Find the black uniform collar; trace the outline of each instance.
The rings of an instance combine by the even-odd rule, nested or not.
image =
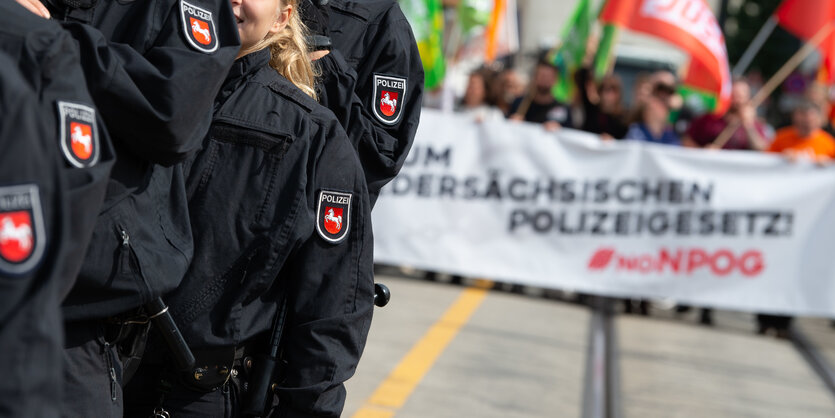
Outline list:
[[[264,48],[237,59],[233,64],[224,82],[215,102],[216,106],[223,102],[247,79],[263,67],[269,65],[270,55],[269,48]]]

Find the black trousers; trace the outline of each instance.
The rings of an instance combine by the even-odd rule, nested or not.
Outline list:
[[[64,382],[63,412],[65,417],[123,417],[123,396],[121,384],[123,372],[122,365],[117,349],[106,337],[106,327],[102,321],[84,321],[65,324],[66,338],[63,358],[65,367]]]
[[[185,417],[228,418],[239,416],[238,411],[238,393],[237,386],[231,380],[218,389],[210,392],[198,392],[185,387],[177,382],[177,377],[170,367],[159,365],[146,365],[142,364],[125,388],[125,418],[147,418],[152,417],[155,410],[163,410],[169,413],[171,417],[181,418]]]

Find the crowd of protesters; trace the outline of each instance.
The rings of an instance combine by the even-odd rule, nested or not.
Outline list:
[[[751,104],[752,90],[746,78],[733,79],[730,108],[723,115],[691,109],[682,98],[675,75],[668,71],[638,74],[632,86],[631,103],[626,106],[623,83],[616,72],[596,80],[589,68],[582,68],[574,74],[575,97],[571,103],[556,100],[551,90],[559,80],[560,70],[543,59],[536,63],[527,87],[520,72],[511,68],[498,70],[479,68],[469,74],[466,89],[455,110],[472,116],[477,121],[508,119],[542,124],[546,130],[553,131],[563,128],[573,128],[599,135],[602,140],[632,140],[695,148],[780,152],[792,159],[805,156],[823,162],[835,158],[835,135],[830,118],[831,107],[827,88],[815,82],[811,83],[786,117],[792,123],[778,130],[764,120]],[[721,139],[721,134],[730,127],[730,134]]]
[[[512,121],[542,124],[547,131],[572,128],[598,135],[604,141],[627,140],[693,148],[782,153],[788,160],[810,159],[822,165],[835,161],[835,141],[831,115],[832,109],[828,87],[813,81],[782,116],[784,120],[769,124],[761,115],[766,113],[752,105],[752,86],[746,78],[733,79],[730,106],[723,115],[690,106],[681,94],[680,85],[672,71],[657,71],[637,74],[631,86],[625,86],[616,72],[597,79],[590,68],[582,68],[573,75],[574,101],[562,102],[555,98],[553,90],[560,78],[560,70],[545,59],[540,59],[533,68],[529,82],[526,86],[522,73],[512,68],[493,69],[483,67],[470,72],[466,89],[455,110],[468,115],[479,122],[507,119]],[[791,317],[769,315],[757,315],[758,333],[787,337]],[[648,315],[650,304],[646,301],[626,301],[624,312]],[[701,309],[698,321],[705,325],[713,324],[712,309]],[[677,306],[674,311],[680,314],[690,310],[689,306]],[[626,104],[625,88],[631,88],[631,104]]]

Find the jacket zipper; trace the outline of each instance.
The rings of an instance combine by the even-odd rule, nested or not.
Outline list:
[[[119,228],[122,241],[121,245],[124,256],[123,263],[129,263],[125,266],[135,271],[131,272],[136,275],[138,280],[141,282],[141,289],[139,289],[142,303],[147,303],[150,299],[152,294],[151,289],[144,276],[141,270],[138,259],[135,256],[130,243],[130,236],[126,229],[120,226]],[[130,266],[131,263],[135,264],[134,266]]]
[[[111,344],[107,342],[104,342],[104,353],[106,358],[106,362],[108,369],[110,381],[111,400],[115,402],[117,400],[116,389],[117,389],[116,385],[118,384],[112,356]]]

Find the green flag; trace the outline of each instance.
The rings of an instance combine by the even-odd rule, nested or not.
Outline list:
[[[493,5],[493,0],[460,0],[457,7],[457,16],[463,35],[467,37],[474,28],[486,26],[489,20]]]
[[[711,112],[716,109],[718,101],[715,92],[710,92],[695,88],[691,86],[683,85],[678,87],[678,92],[682,97],[684,103],[696,113],[700,114],[702,113]]]
[[[441,0],[400,0],[399,3],[411,26],[415,37],[423,65],[425,76],[425,88],[430,89],[440,86],[444,78],[445,72],[445,63],[443,49],[443,10]]]
[[[580,0],[561,32],[561,46],[548,58],[559,70],[559,79],[552,92],[556,99],[563,102],[569,102],[573,99],[574,87],[573,74],[581,65],[586,52],[586,44],[590,33],[593,20],[590,0]]]
[[[594,60],[594,73],[595,79],[599,80],[608,74],[611,65],[612,55],[612,50],[616,41],[618,31],[618,27],[612,24],[607,24],[603,26],[602,33],[603,31]]]

